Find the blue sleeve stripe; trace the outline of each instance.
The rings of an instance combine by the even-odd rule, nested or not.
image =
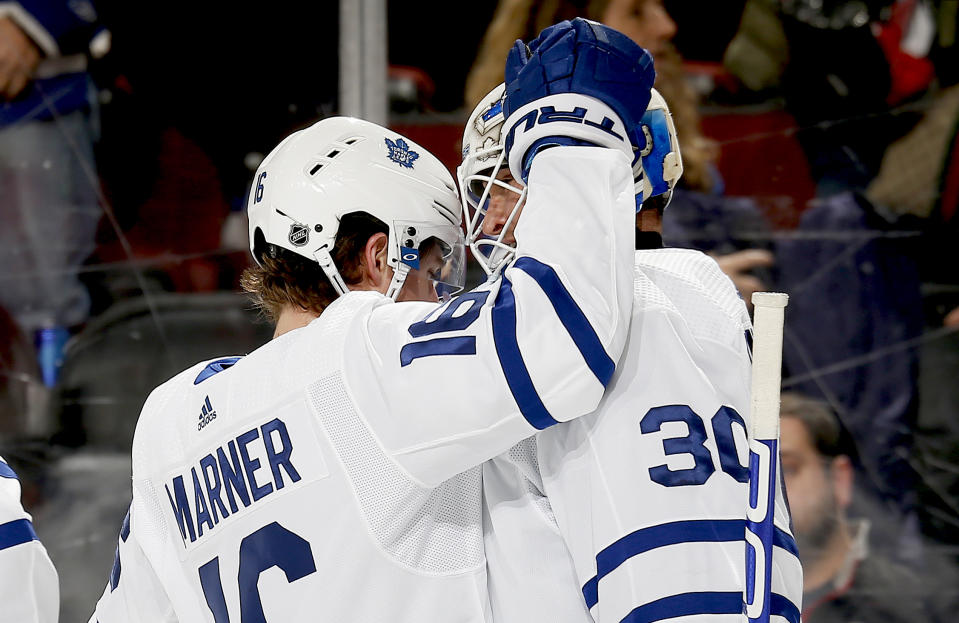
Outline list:
[[[558,423],[551,415],[537,394],[519,349],[516,337],[516,322],[515,303],[510,281],[504,275],[492,311],[492,329],[494,342],[499,360],[510,390],[524,418],[536,429],[541,430]]]
[[[597,577],[601,579],[632,557],[660,547],[689,542],[726,542],[744,540],[744,520],[690,520],[658,525],[636,531],[620,539],[604,549],[596,556],[597,564]]]
[[[792,602],[786,597],[780,594],[772,593],[770,600],[770,614],[784,617],[791,623],[800,623],[801,617],[801,612],[798,606]]]
[[[5,478],[14,479],[18,480],[18,476],[8,464],[0,460],[0,477]]]
[[[598,578],[595,576],[585,583],[582,590],[588,609],[592,609],[598,602]]]
[[[647,623],[684,616],[715,614],[740,614],[743,608],[742,592],[698,592],[673,595],[653,601],[633,609],[627,616],[622,619],[622,623]]]
[[[122,541],[126,542],[129,536],[130,532],[130,519],[132,508],[132,504],[129,508],[121,525],[121,529],[119,535]]]
[[[773,538],[773,545],[781,548],[787,551],[797,558],[799,558],[799,554],[798,547],[794,539],[791,535],[777,527],[775,527]]]
[[[669,596],[637,607],[622,619],[621,623],[651,623],[662,620],[685,616],[720,614],[741,614],[743,610],[742,592],[697,592]],[[774,594],[771,601],[770,614],[782,616],[792,623],[800,623],[798,608],[782,595]]]
[[[119,545],[118,543],[115,553],[114,563],[110,575],[110,589],[112,593],[118,587],[122,571],[122,567],[119,550]]]
[[[744,540],[745,519],[733,520],[692,520],[661,524],[636,531],[623,537],[596,554],[597,574],[583,585],[582,590],[588,607],[592,608],[598,601],[598,581],[616,569],[631,558],[657,548],[684,543],[729,542]],[[774,544],[790,552],[798,558],[798,551],[791,536],[776,527]]]
[[[0,524],[0,550],[29,542],[33,540],[39,540],[30,521],[26,519],[20,519]]]
[[[523,271],[535,280],[547,296],[561,321],[582,355],[587,365],[599,381],[606,387],[615,371],[615,364],[608,355],[591,324],[552,268],[530,257],[520,257],[513,266]]]
[[[409,343],[403,346],[400,353],[401,367],[405,367],[417,358],[435,355],[476,355],[476,340],[474,336],[435,338],[430,340]]]
[[[114,565],[110,577],[111,592],[116,589],[119,583],[122,570],[118,543],[115,553]],[[121,541],[127,542],[130,532],[130,517],[132,509],[132,504],[129,508],[121,525],[120,533],[119,534]]]

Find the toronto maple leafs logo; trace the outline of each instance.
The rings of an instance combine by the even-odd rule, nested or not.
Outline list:
[[[413,151],[404,139],[398,138],[395,142],[388,138],[384,138],[388,149],[388,158],[402,166],[408,168],[413,168],[413,163],[419,156],[418,152]]]

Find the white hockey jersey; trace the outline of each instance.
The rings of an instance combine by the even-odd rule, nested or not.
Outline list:
[[[744,531],[748,496],[748,448],[746,434],[750,393],[750,359],[745,332],[749,329],[749,317],[732,284],[712,259],[697,251],[675,249],[636,251],[635,298],[628,342],[613,379],[596,412],[537,434],[534,460],[525,442],[485,467],[499,488],[485,491],[492,506],[487,514],[487,549],[537,559],[537,550],[555,551],[557,534],[542,517],[548,514],[536,493],[541,486],[572,559],[581,595],[596,622],[685,621],[741,622],[746,571]],[[535,612],[536,608],[550,608],[571,583],[566,569],[559,565],[528,563],[540,573],[525,580],[505,564],[508,586],[498,580],[499,568],[489,565],[493,612]],[[802,572],[782,491],[778,491],[771,608],[773,619],[799,623],[802,589]],[[516,540],[506,522],[519,517],[540,530]],[[538,606],[529,596],[543,594],[542,586],[557,585],[556,594]],[[563,617],[564,622],[583,620],[577,613]],[[500,490],[513,478],[514,492]],[[529,474],[539,470],[542,484]],[[516,475],[526,475],[522,485]]]
[[[490,600],[494,621],[542,621],[552,623],[593,623],[590,613],[584,602],[575,568],[544,489],[538,466],[536,438],[532,437],[519,443],[503,454],[483,464],[483,520]]]
[[[34,531],[31,517],[21,505],[21,489],[18,476],[0,456],[0,623],[56,623],[59,615],[59,589],[58,574],[45,549]]]
[[[479,464],[548,425],[585,414],[596,408],[624,345],[631,304],[633,202],[631,173],[624,157],[613,150],[577,147],[552,149],[538,156],[531,171],[529,200],[516,232],[518,257],[502,277],[445,304],[394,303],[378,293],[354,292],[339,298],[313,323],[275,339],[250,354],[198,364],[155,389],[143,409],[133,443],[133,502],[120,534],[116,566],[91,621],[138,621],[287,622],[321,620],[360,622],[485,621],[490,619],[483,548]]]

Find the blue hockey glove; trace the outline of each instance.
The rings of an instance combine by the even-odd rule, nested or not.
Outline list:
[[[648,104],[655,75],[651,56],[627,36],[607,26],[580,18],[550,26],[528,45],[518,40],[508,54],[505,73],[506,93],[504,104],[507,158],[514,177],[526,180],[533,157],[542,148],[553,145],[597,145],[622,150],[634,168],[639,169],[639,153],[646,145],[640,122]]]

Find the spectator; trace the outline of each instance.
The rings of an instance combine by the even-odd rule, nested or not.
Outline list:
[[[656,87],[669,104],[681,143],[684,171],[673,197],[672,207],[664,213],[664,237],[669,245],[698,248],[715,256],[724,272],[730,276],[746,302],[750,306],[751,292],[765,288],[764,270],[772,264],[773,256],[768,250],[759,248],[738,235],[765,229],[765,224],[754,203],[747,199],[722,196],[722,181],[715,165],[719,147],[701,133],[697,94],[686,81],[681,57],[670,41],[676,33],[676,25],[660,0],[565,0],[558,2],[537,2],[533,0],[500,0],[466,82],[465,104],[470,109],[497,84],[503,81],[502,68],[506,53],[516,39],[530,40],[548,25],[578,16],[598,21],[627,34],[654,56],[657,74]]]
[[[913,114],[893,114],[892,107],[923,94],[933,81],[933,65],[928,56],[935,30],[930,3],[922,0],[747,0],[739,30],[725,51],[724,65],[739,80],[744,92],[773,92],[783,96],[787,111],[795,118],[801,130],[796,136],[808,160],[819,196],[828,196],[848,190],[863,191],[877,174],[885,148],[918,121]]]
[[[78,278],[77,268],[92,251],[100,211],[93,148],[97,133],[96,99],[86,67],[88,55],[103,55],[109,47],[109,34],[98,25],[96,9],[90,0],[51,2],[26,0],[0,3],[0,179],[3,190],[0,213],[0,302],[14,315],[22,330],[36,337],[39,361],[45,384],[54,385],[66,337],[88,319],[89,294]]]
[[[853,465],[849,455],[843,449],[844,440],[837,417],[825,404],[800,394],[787,392],[782,395],[780,451],[784,478],[804,573],[804,589],[802,619],[806,623],[825,623],[855,621],[880,621],[887,623],[945,620],[934,617],[932,578],[922,578],[915,572],[874,549],[870,539],[871,521],[867,518],[853,518],[848,515],[856,491]]]
[[[713,166],[718,153],[717,146],[701,134],[697,97],[684,78],[681,56],[670,42],[676,32],[676,25],[664,7],[661,0],[566,0],[559,2],[537,2],[533,0],[500,0],[467,79],[465,93],[465,106],[471,108],[503,79],[503,67],[507,51],[516,39],[531,40],[544,28],[565,19],[583,17],[603,23],[629,36],[654,56],[657,75],[656,88],[669,104],[682,143],[684,171],[681,183],[685,188],[707,192],[717,187],[716,173]]]

